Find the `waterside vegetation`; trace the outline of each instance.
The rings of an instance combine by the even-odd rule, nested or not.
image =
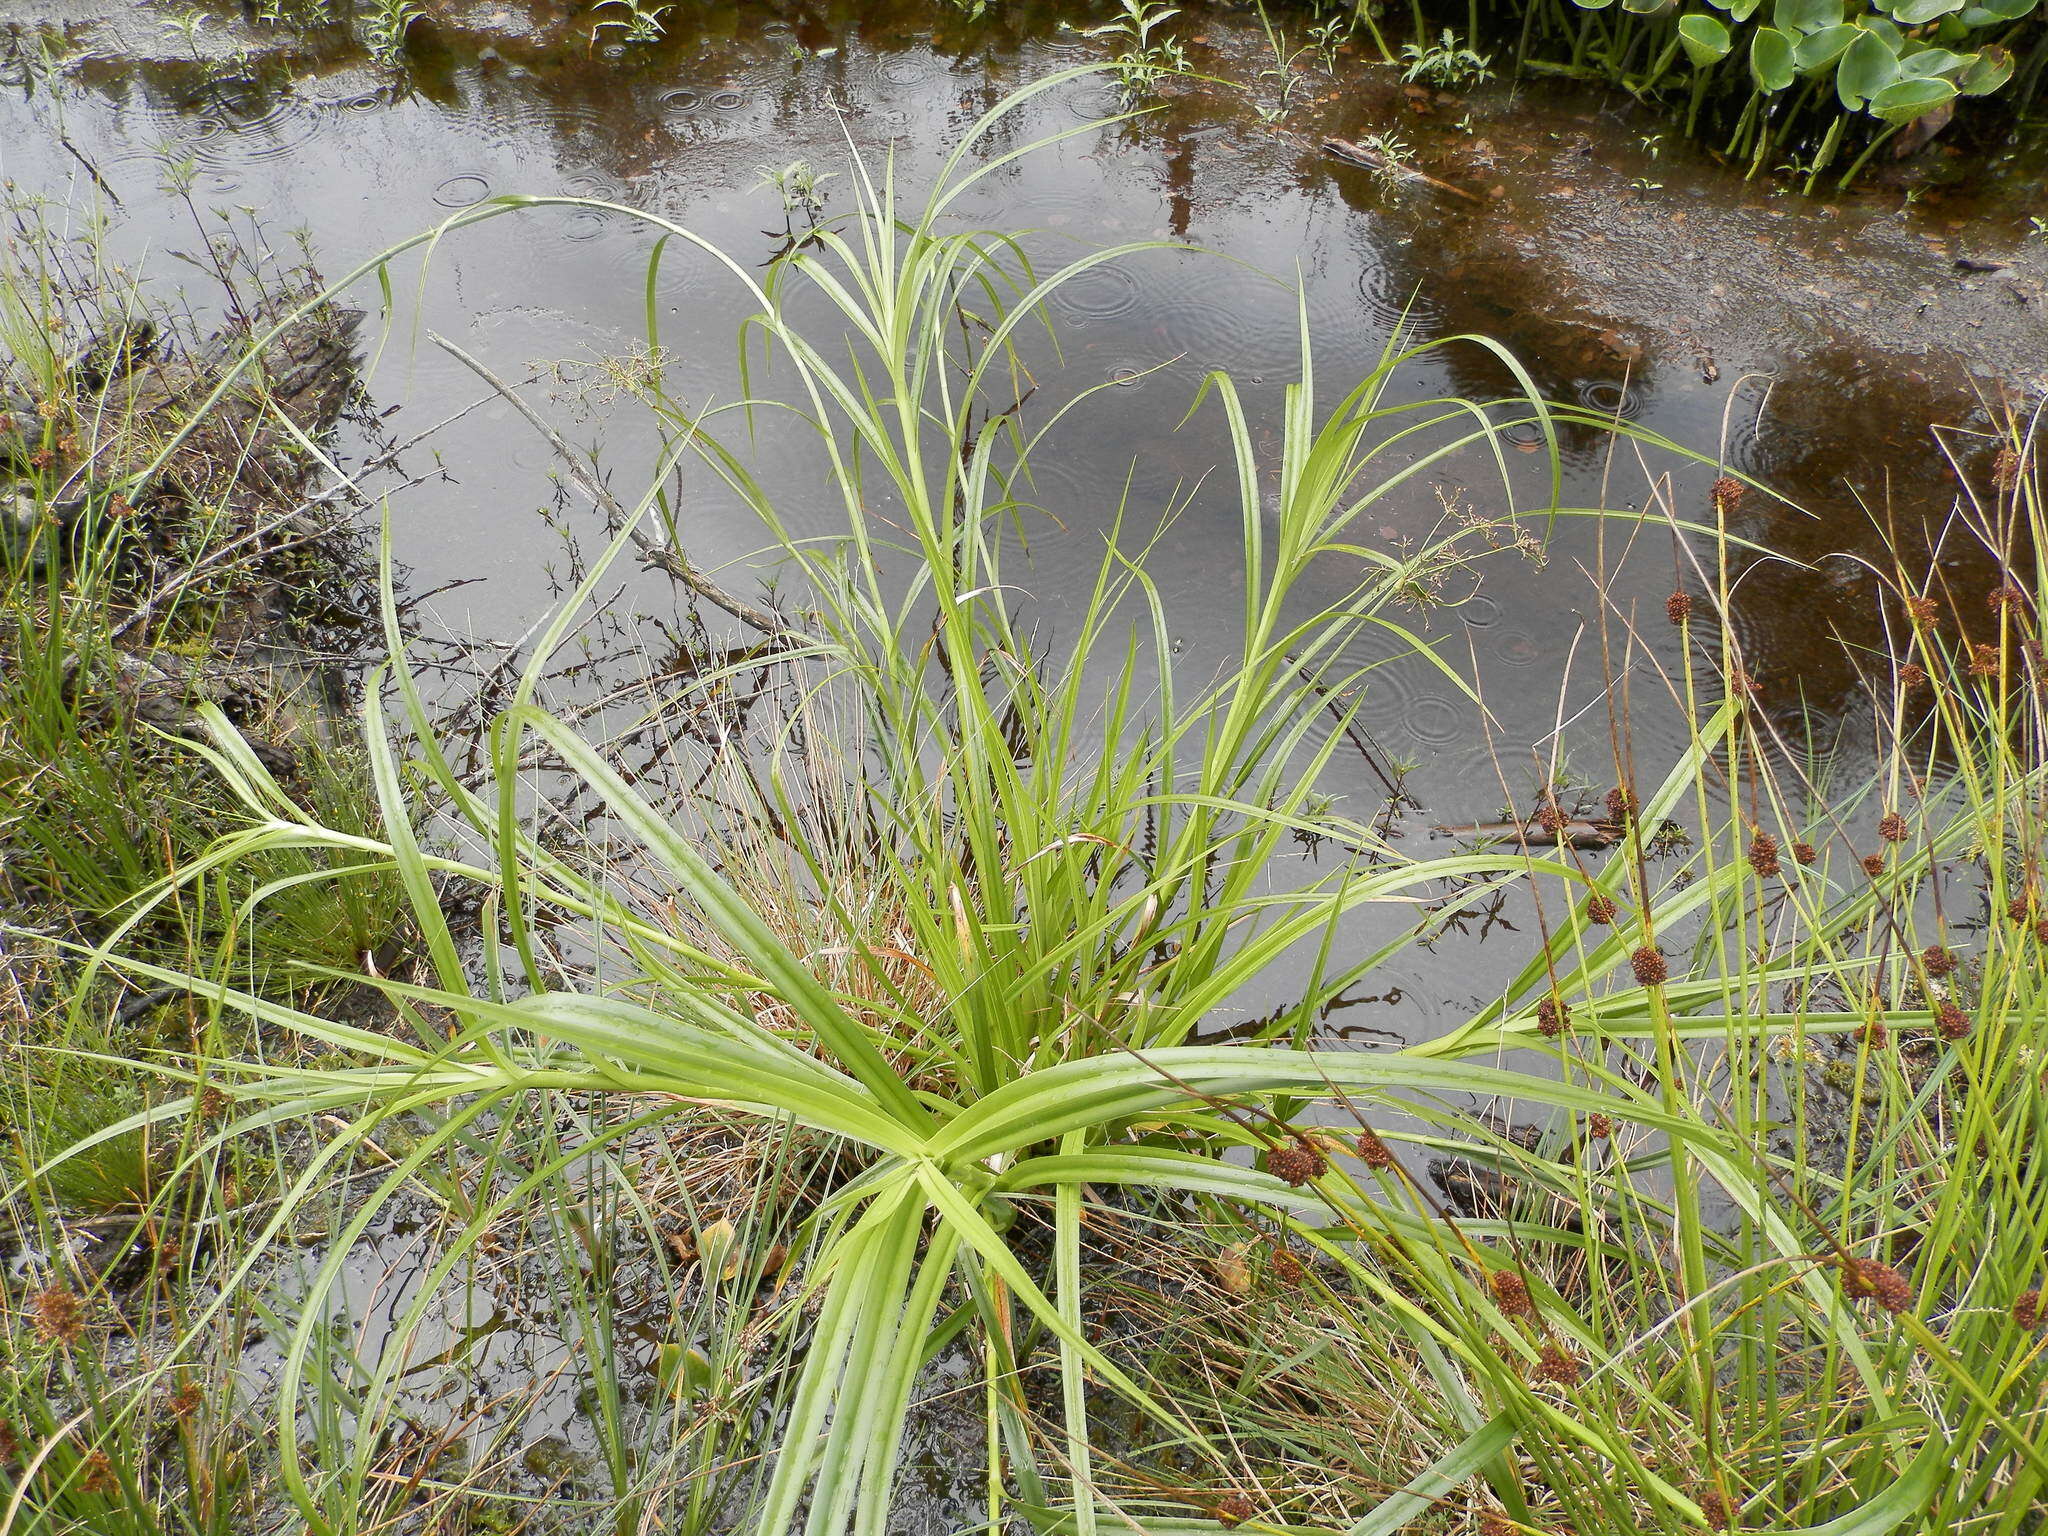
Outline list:
[[[1698,507],[1678,503],[1690,456],[1580,408],[1549,405],[1489,341],[1519,390],[1484,402],[1397,388],[1431,351],[1399,341],[1342,397],[1318,395],[1308,334],[1270,446],[1227,376],[1190,404],[1227,422],[1240,542],[1226,666],[1184,676],[1148,557],[1172,519],[1123,506],[1077,617],[1056,633],[1028,596],[1034,459],[1099,391],[1047,406],[1028,369],[1052,293],[1135,246],[1036,271],[1016,238],[954,217],[978,178],[1038,146],[995,143],[1019,105],[1074,73],[1051,76],[977,121],[921,199],[875,163],[840,171],[852,211],[810,223],[763,275],[644,210],[610,209],[714,260],[744,299],[745,401],[709,409],[632,378],[662,445],[635,498],[575,465],[610,532],[476,741],[456,741],[417,667],[388,551],[374,592],[385,667],[361,693],[359,728],[310,775],[202,696],[125,756],[87,747],[62,657],[139,635],[128,507],[222,418],[278,337],[335,302],[319,290],[247,319],[245,359],[92,490],[72,550],[10,560],[10,687],[8,730],[41,730],[14,764],[110,762],[118,776],[6,827],[10,873],[71,850],[106,883],[8,892],[10,1351],[0,1373],[6,1529],[46,1531],[891,1531],[919,1462],[950,1456],[976,1469],[960,1529],[1514,1532],[2035,1530],[2048,1483],[2048,1347],[2042,1336],[2048,849],[2047,507],[2035,419],[2013,411],[1951,438],[1958,503],[1933,543],[1967,542],[2000,573],[1988,591],[1955,591],[1912,529],[1870,582],[1895,644],[1871,656],[1860,755],[1826,753],[1759,701],[1733,618],[1748,484],[1723,474]],[[1422,856],[1393,836],[1404,796],[1338,797],[1376,697],[1360,636],[1390,636],[1457,677],[1412,629],[1447,579],[1575,526],[1671,546],[1680,575],[1665,612],[1598,606],[1608,730],[1598,779],[1515,769],[1512,835]],[[640,557],[735,627],[621,714],[551,703],[548,671],[604,585]],[[1320,1027],[1353,984],[1507,903],[1529,943],[1518,974],[1484,1009],[1400,1050],[1342,1049]],[[755,515],[776,561],[770,594],[736,594],[688,561],[681,465]],[[806,426],[844,534],[801,536],[752,463],[750,427],[771,414]],[[46,434],[106,387],[57,370],[35,270],[9,269],[12,366],[38,379]],[[1561,506],[1560,438],[1607,434],[1653,467],[1641,511]],[[1393,554],[1360,529],[1435,478],[1488,509]],[[515,1388],[463,1390],[511,1313],[553,1345]],[[468,208],[419,242],[490,238],[552,197]],[[117,876],[49,817],[134,829]],[[1688,722],[1672,761],[1643,761],[1634,724],[1654,710]],[[148,1040],[114,1030],[137,995],[185,1025]],[[45,527],[63,495],[50,460],[19,482]],[[1277,986],[1289,1000],[1226,1038],[1217,1022]],[[1336,602],[1308,596],[1331,567],[1358,573]],[[199,813],[167,822],[164,772]],[[177,526],[220,500],[181,491]]]

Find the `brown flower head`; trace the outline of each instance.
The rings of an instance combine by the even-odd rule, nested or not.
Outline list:
[[[1908,691],[1914,690],[1926,683],[1928,674],[1918,663],[1906,662],[1897,669],[1897,681],[1902,689]]]
[[[1396,1160],[1391,1150],[1378,1134],[1368,1127],[1360,1131],[1355,1144],[1356,1155],[1367,1168],[1376,1171],[1386,1171],[1395,1168]]]
[[[2024,609],[2026,598],[2022,590],[2009,581],[1991,590],[1987,595],[1987,604],[1994,613],[2010,610],[2016,612]]]
[[[1539,1031],[1547,1037],[1556,1038],[1570,1029],[1570,1007],[1552,995],[1541,1000],[1537,1007],[1536,1014]]]
[[[203,1396],[197,1384],[188,1382],[181,1385],[169,1400],[168,1405],[169,1411],[175,1416],[181,1419],[191,1416],[202,1404]]]
[[[2021,461],[2018,452],[2009,446],[2002,446],[1994,456],[1992,468],[1992,482],[1998,490],[2010,490],[2017,480]]]
[[[1617,916],[1618,908],[1613,899],[1602,892],[1597,891],[1588,896],[1585,910],[1587,919],[1596,924],[1611,924]]]
[[[1251,1501],[1241,1493],[1233,1491],[1217,1500],[1211,1507],[1215,1519],[1223,1525],[1234,1527],[1254,1518],[1257,1511]]]
[[[80,1297],[62,1285],[53,1285],[33,1295],[31,1302],[35,1331],[46,1341],[69,1345],[77,1340],[84,1332],[84,1306]]]
[[[1871,1049],[1883,1049],[1889,1044],[1890,1036],[1886,1025],[1881,1020],[1871,1019],[1862,1024],[1858,1031],[1859,1039]]]
[[[1738,478],[1723,474],[1713,482],[1711,489],[1711,504],[1717,513],[1725,514],[1733,510],[1743,498],[1747,488]]]
[[[2048,945],[2048,918],[2044,918],[2034,923],[2034,938],[2041,944]]]
[[[1885,869],[1885,861],[1882,853],[1874,853],[1863,857],[1861,864],[1866,874],[1872,878],[1876,878],[1882,875]]]
[[[1951,950],[1939,945],[1931,945],[1923,950],[1919,959],[1929,977],[1944,977],[1956,972],[1960,961]]]
[[[2021,1329],[2030,1332],[2038,1328],[2042,1322],[2041,1293],[2040,1289],[2030,1289],[2017,1296],[2012,1304],[2011,1313],[2013,1320]]]
[[[1896,811],[1890,811],[1883,816],[1878,825],[1879,834],[1886,842],[1899,843],[1909,840],[1911,834],[1911,827],[1905,817]]]
[[[1565,1385],[1575,1384],[1582,1378],[1583,1368],[1579,1361],[1556,1344],[1546,1344],[1542,1348],[1532,1370],[1533,1379]]]
[[[1298,1137],[1293,1143],[1271,1148],[1265,1155],[1265,1170],[1292,1187],[1300,1187],[1327,1172],[1327,1161],[1319,1151],[1304,1138]]]
[[[1775,836],[1759,831],[1752,836],[1746,856],[1749,863],[1759,878],[1770,878],[1779,875],[1782,867],[1779,856],[1779,845]]]
[[[2027,923],[2032,917],[2032,893],[2028,891],[2010,899],[2007,906],[2007,917],[2015,923]]]
[[[1682,589],[1673,592],[1667,599],[1666,609],[1669,622],[1675,626],[1683,625],[1692,615],[1694,607],[1694,598]]]
[[[1997,678],[2002,670],[1999,647],[1993,644],[1974,644],[1971,648],[1969,671],[1971,676],[1979,678]]]
[[[82,1475],[78,1486],[81,1492],[90,1495],[112,1493],[118,1486],[118,1480],[110,1460],[103,1452],[95,1451],[86,1456],[81,1464]]]
[[[1587,1133],[1590,1139],[1606,1140],[1612,1137],[1613,1123],[1609,1116],[1596,1112],[1589,1116]]]
[[[1305,1277],[1305,1269],[1300,1259],[1286,1248],[1277,1248],[1272,1252],[1269,1262],[1269,1271],[1276,1281],[1290,1288],[1299,1288]]]
[[[1952,1001],[1941,1003],[1935,1014],[1935,1026],[1938,1034],[1945,1041],[1954,1042],[1962,1040],[1970,1034],[1972,1025],[1969,1015]]]
[[[1729,677],[1729,689],[1731,697],[1742,699],[1753,699],[1759,696],[1763,690],[1760,680],[1740,667],[1731,670]]]
[[[1488,1277],[1489,1290],[1497,1307],[1507,1316],[1533,1316],[1535,1309],[1526,1281],[1518,1271],[1498,1270],[1490,1273]]]
[[[1653,946],[1646,945],[1638,948],[1632,953],[1630,960],[1632,971],[1639,985],[1648,986],[1663,985],[1669,978],[1669,968],[1664,956]]]
[[[1885,1311],[1895,1314],[1908,1310],[1913,1300],[1912,1286],[1900,1272],[1879,1260],[1844,1256],[1840,1261],[1841,1287],[1845,1296],[1855,1300],[1872,1300]]]
[[[1707,1487],[1696,1493],[1696,1499],[1708,1528],[1717,1531],[1727,1531],[1733,1524],[1734,1514],[1729,1498],[1717,1488]]]
[[[1632,790],[1625,786],[1616,786],[1607,792],[1604,801],[1607,820],[1616,825],[1625,825],[1635,818],[1639,807],[1637,798]]]
[[[1908,615],[1915,624],[1931,627],[1939,621],[1939,606],[1935,599],[1929,596],[1918,595],[1906,597],[1904,605]]]
[[[1811,866],[1817,859],[1817,851],[1811,843],[1803,841],[1795,841],[1792,846],[1792,851],[1795,861],[1802,866]]]
[[[1554,836],[1567,825],[1568,819],[1563,810],[1550,795],[1546,795],[1533,816],[1534,824],[1543,831]]]
[[[1523,1536],[1522,1528],[1503,1515],[1492,1511],[1482,1511],[1478,1517],[1477,1528],[1478,1536]]]
[[[0,1467],[10,1466],[18,1460],[20,1446],[18,1437],[10,1421],[0,1418]]]

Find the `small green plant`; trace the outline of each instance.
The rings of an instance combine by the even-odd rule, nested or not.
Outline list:
[[[823,213],[825,204],[822,188],[837,173],[816,171],[807,161],[799,159],[781,166],[765,165],[758,167],[756,186],[773,189],[780,198],[785,216],[792,226],[799,219],[814,226]]]
[[[362,40],[374,60],[387,67],[395,67],[403,58],[408,35],[414,24],[426,14],[424,5],[418,0],[374,0],[362,22]]]
[[[1402,78],[1409,82],[1422,82],[1444,89],[1458,89],[1480,84],[1492,78],[1491,59],[1460,42],[1454,31],[1447,28],[1441,32],[1438,42],[1431,44],[1413,42],[1403,45],[1400,55],[1406,64]]]
[[[593,39],[607,30],[615,31],[620,41],[629,44],[653,43],[665,36],[665,26],[662,18],[674,7],[670,0],[655,0],[655,4],[642,0],[597,0],[592,13],[612,8],[624,14],[607,16],[593,24]]]
[[[1151,93],[1161,78],[1183,72],[1188,68],[1184,50],[1178,40],[1160,33],[1162,26],[1180,14],[1179,7],[1148,0],[1117,0],[1120,14],[1108,22],[1093,27],[1073,29],[1082,37],[1121,39],[1125,47],[1112,63],[1127,98],[1140,98]]]

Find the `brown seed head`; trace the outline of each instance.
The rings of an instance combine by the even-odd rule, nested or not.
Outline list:
[[[1759,878],[1770,878],[1781,874],[1778,840],[1770,834],[1759,831],[1752,838],[1746,855],[1748,861]]]
[[[1625,825],[1634,819],[1638,811],[1638,801],[1633,791],[1625,786],[1616,786],[1607,792],[1604,801],[1607,820],[1617,825]]]
[[[1953,1042],[1962,1040],[1970,1034],[1972,1025],[1969,1015],[1953,1002],[1943,1002],[1936,1012],[1935,1025],[1938,1034],[1943,1040]]]
[[[1711,488],[1711,501],[1715,512],[1724,514],[1734,509],[1742,499],[1747,489],[1743,482],[1733,476],[1723,475],[1714,481]]]
[[[1733,668],[1729,677],[1729,689],[1731,697],[1743,699],[1754,699],[1763,692],[1761,681],[1741,668]]]
[[[1588,920],[1596,924],[1612,924],[1619,910],[1612,898],[1601,892],[1594,892],[1588,897],[1586,905],[1586,915]]]
[[[1859,1037],[1870,1049],[1884,1049],[1889,1043],[1890,1036],[1886,1025],[1880,1020],[1873,1019],[1865,1022],[1858,1031]]]
[[[1927,672],[1915,662],[1905,662],[1897,670],[1897,681],[1903,690],[1910,691],[1922,686],[1927,680]]]
[[[2034,935],[2037,942],[2048,946],[2048,918],[2044,918],[2034,923]]]
[[[1709,1529],[1717,1531],[1727,1530],[1733,1525],[1734,1514],[1730,1501],[1718,1488],[1707,1487],[1698,1493],[1696,1499]]]
[[[1669,970],[1666,960],[1656,948],[1647,945],[1637,948],[1631,955],[1631,967],[1638,984],[1645,986],[1660,986],[1668,980]]]
[[[1547,1344],[1542,1347],[1532,1373],[1535,1379],[1565,1385],[1577,1384],[1584,1371],[1579,1361],[1556,1344]]]
[[[1851,1299],[1873,1301],[1885,1311],[1895,1314],[1905,1311],[1912,1305],[1913,1296],[1911,1284],[1897,1270],[1879,1260],[1845,1256],[1840,1261],[1842,1292]]]
[[[94,1451],[84,1458],[81,1467],[82,1475],[78,1486],[81,1492],[90,1495],[110,1493],[118,1487],[118,1481],[111,1462],[104,1452]]]
[[[1599,1140],[1606,1140],[1612,1137],[1613,1123],[1609,1116],[1597,1112],[1589,1116],[1587,1133],[1590,1139]]]
[[[1375,1171],[1386,1171],[1395,1168],[1396,1160],[1391,1150],[1378,1134],[1368,1127],[1360,1131],[1355,1144],[1355,1152],[1360,1161],[1368,1168]]]
[[[1496,1306],[1508,1317],[1533,1316],[1535,1309],[1526,1281],[1518,1271],[1500,1270],[1489,1273],[1488,1286]]]
[[[1694,599],[1690,594],[1682,590],[1676,590],[1667,599],[1667,616],[1671,625],[1678,626],[1685,624],[1692,614],[1694,607]]]
[[[1254,1518],[1257,1512],[1251,1501],[1241,1493],[1233,1491],[1219,1499],[1212,1505],[1212,1513],[1217,1521],[1226,1526],[1234,1527]]]
[[[1817,859],[1817,851],[1812,844],[1804,841],[1796,841],[1792,846],[1792,851],[1795,861],[1802,866],[1811,866]]]
[[[1876,878],[1882,875],[1885,869],[1885,862],[1884,857],[1880,852],[1864,856],[1861,862],[1865,873],[1872,878]]]
[[[31,1302],[35,1329],[44,1340],[68,1345],[75,1342],[84,1331],[84,1307],[81,1298],[61,1285],[54,1285],[33,1295]]]
[[[1987,595],[1987,604],[1995,614],[2008,610],[2016,612],[2023,611],[2026,601],[2025,593],[2014,584],[2007,582],[1992,589]]]
[[[1555,1038],[1565,1033],[1570,1027],[1570,1007],[1554,996],[1544,998],[1539,1002],[1536,1012],[1539,1031],[1547,1037]]]
[[[202,1393],[196,1384],[188,1382],[180,1386],[176,1393],[169,1399],[168,1406],[170,1412],[179,1419],[187,1418],[198,1410],[202,1402]]]
[[[2010,920],[2016,923],[2027,923],[2032,917],[2032,893],[2028,891],[2010,899],[2007,906],[2007,914]]]
[[[1960,961],[1951,950],[1939,945],[1932,945],[1923,950],[1920,957],[1922,965],[1930,977],[1944,977],[1956,972]]]
[[[18,1438],[11,1422],[0,1418],[0,1466],[10,1466],[18,1460],[20,1446]]]
[[[1482,1511],[1478,1517],[1477,1528],[1478,1536],[1523,1536],[1522,1528],[1501,1514],[1491,1511]]]
[[[1998,490],[2010,490],[2017,480],[2021,460],[2018,452],[2008,445],[1999,449],[1993,460],[1992,471],[1992,482]]]
[[[2018,1295],[2012,1304],[2011,1313],[2014,1322],[2024,1331],[2032,1332],[2040,1326],[2042,1320],[2041,1293],[2040,1289],[2031,1289]]]
[[[1300,1187],[1327,1172],[1327,1161],[1317,1149],[1305,1139],[1297,1138],[1293,1143],[1272,1148],[1265,1155],[1265,1170],[1292,1187]]]
[[[1286,1248],[1277,1248],[1272,1252],[1269,1262],[1269,1271],[1276,1281],[1289,1288],[1299,1288],[1305,1277],[1305,1270],[1301,1260]]]
[[[1908,596],[1903,603],[1908,614],[1915,624],[1931,627],[1939,621],[1939,606],[1935,599],[1929,596]]]
[[[1905,817],[1896,811],[1886,812],[1878,824],[1879,835],[1887,842],[1900,843],[1908,840],[1911,835],[1911,828]]]
[[[1552,797],[1546,796],[1533,817],[1535,825],[1545,832],[1555,836],[1567,825],[1568,818]]]

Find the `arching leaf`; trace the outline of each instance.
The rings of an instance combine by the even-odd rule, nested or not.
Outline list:
[[[1761,27],[1753,35],[1750,54],[1750,70],[1757,89],[1767,94],[1774,94],[1787,88],[1797,76],[1793,39],[1785,33],[1771,27]]]
[[[1958,93],[1954,84],[1944,78],[1921,77],[1900,79],[1876,93],[1870,100],[1869,111],[1889,123],[1903,124],[1937,109],[1954,100]]]
[[[1835,77],[1838,97],[1845,108],[1855,109],[1864,105],[1868,100],[1900,77],[1900,67],[1896,53],[1877,32],[1865,30],[1851,42],[1842,55]]]

